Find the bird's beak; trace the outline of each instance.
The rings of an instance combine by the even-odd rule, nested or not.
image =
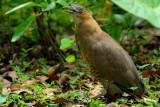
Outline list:
[[[63,9],[70,9],[68,10],[64,10],[64,12],[71,13],[69,14],[78,13],[78,8],[77,10],[76,6],[65,6],[67,7],[63,7]]]

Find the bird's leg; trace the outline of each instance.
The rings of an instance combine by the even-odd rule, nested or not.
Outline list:
[[[92,99],[96,99],[102,96],[106,95],[107,91],[106,89],[102,89],[104,90],[98,95],[92,98]]]

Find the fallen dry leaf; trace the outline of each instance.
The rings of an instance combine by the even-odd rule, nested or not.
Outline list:
[[[146,98],[145,97],[143,98],[145,102],[149,101],[154,103],[156,106],[157,102],[157,101],[152,99]]]
[[[12,92],[15,91],[20,90],[18,89],[23,89],[21,85],[20,87],[20,84],[16,83],[12,83],[10,87],[10,88]]]
[[[46,74],[50,74],[48,75],[53,74],[55,73],[55,67],[53,66],[49,68],[47,72],[49,72]]]
[[[53,93],[53,88],[46,88],[43,92],[43,93],[47,98],[52,98],[57,96]],[[47,95],[48,96],[46,96],[46,95]]]
[[[69,74],[63,74],[65,75],[61,75],[58,81],[58,84],[61,85],[65,84],[67,80],[68,81],[69,80],[68,75]]]
[[[121,107],[130,107],[125,104],[122,104]]]
[[[41,102],[39,102],[35,104],[35,107],[49,107],[45,105],[40,103]]]
[[[94,97],[98,95],[102,92],[103,88],[101,86],[97,85],[94,89],[90,91],[90,95],[89,98],[90,98]]]
[[[142,71],[141,75],[143,75],[143,78],[150,78],[150,80],[154,80],[156,78],[153,71],[151,70],[144,70],[146,71]]]
[[[11,83],[11,82],[6,79],[2,79],[2,83],[4,84],[0,85],[0,87],[6,87],[6,88],[10,87]]]
[[[58,98],[54,100],[52,100],[56,103],[68,103],[69,101],[61,97],[62,98]]]
[[[70,74],[65,74],[63,73],[60,77],[58,81],[59,85],[63,85],[64,84],[69,80],[77,80],[81,77],[77,76],[75,77],[68,75]],[[68,73],[70,72],[65,72]]]
[[[22,83],[22,86],[32,85],[36,83],[36,79],[34,78],[31,80],[27,80]]]
[[[18,76],[16,72],[17,71],[9,71],[8,74],[8,76],[14,78],[18,78]]]
[[[76,64],[65,64],[64,67],[69,69],[70,70],[77,70],[78,68]]]
[[[0,73],[2,74],[9,70],[9,65],[3,65],[0,69]]]
[[[117,107],[115,105],[111,104],[107,104],[106,107]]]
[[[59,92],[60,89],[58,88],[46,88],[43,92],[44,95],[48,95],[45,97],[51,98],[52,96],[52,98],[57,96],[53,93],[55,92]]]
[[[50,93],[51,92],[59,92],[60,90],[60,88],[47,88],[43,91]]]
[[[13,93],[17,93],[18,94],[22,92],[27,92],[29,94],[33,94],[33,92],[28,90],[21,89],[19,90],[13,91]]]
[[[47,80],[48,79],[49,79],[47,76],[44,75],[38,76],[35,77],[43,82]]]
[[[46,76],[50,79],[54,80],[58,80],[59,78],[60,77],[54,74],[46,74]]]

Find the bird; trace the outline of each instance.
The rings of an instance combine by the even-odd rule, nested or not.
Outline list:
[[[84,60],[89,66],[90,70],[92,76],[98,80],[103,86],[103,90],[98,96],[94,97],[97,98],[104,95],[112,100],[113,99],[125,92],[131,95],[135,95],[141,97],[145,91],[145,88],[142,80],[139,75],[138,71],[134,63],[131,58],[128,54],[122,47],[119,43],[118,43],[108,34],[102,30],[98,24],[94,19],[90,13],[85,7],[77,5],[73,5],[75,6],[69,6],[63,7],[64,11],[68,13],[71,15],[75,24],[75,40],[80,54]],[[133,87],[137,87],[133,90],[131,88]]]

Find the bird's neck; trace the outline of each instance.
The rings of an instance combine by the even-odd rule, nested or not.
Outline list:
[[[93,33],[102,31],[97,22],[92,18],[89,19],[76,21],[75,24],[76,33],[83,33],[83,35],[87,34],[85,35],[89,34],[93,34]]]

